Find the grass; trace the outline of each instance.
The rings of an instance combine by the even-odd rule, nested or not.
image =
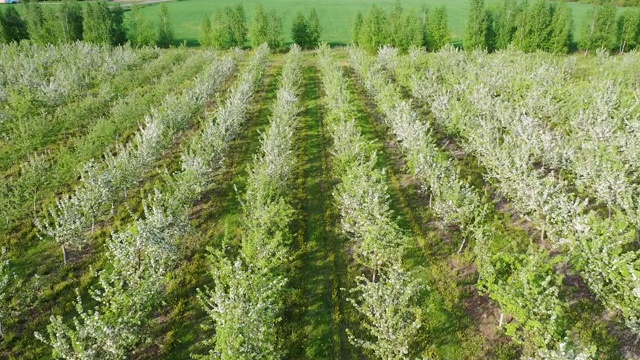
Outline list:
[[[301,138],[304,155],[304,164],[301,168],[304,185],[304,193],[303,204],[305,216],[303,240],[304,250],[301,257],[304,265],[300,272],[297,287],[301,289],[304,299],[303,309],[299,320],[300,332],[304,338],[298,351],[291,351],[291,358],[304,359],[325,359],[344,358],[345,339],[341,335],[342,324],[341,311],[344,301],[337,296],[346,272],[345,255],[341,240],[332,229],[336,227],[334,210],[330,203],[331,197],[326,197],[331,190],[332,185],[326,174],[329,172],[327,141],[320,106],[320,94],[318,72],[314,66],[309,65],[305,69],[305,74],[303,98],[305,102],[305,110],[302,114]]]

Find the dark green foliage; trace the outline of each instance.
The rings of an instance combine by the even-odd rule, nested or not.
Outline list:
[[[174,39],[174,34],[169,14],[169,10],[167,4],[162,4],[159,15],[159,21],[157,41],[157,46],[167,48],[173,43]]]
[[[471,0],[470,11],[463,43],[466,50],[484,49],[492,51],[493,31],[490,13],[485,8],[483,0]]]
[[[589,10],[586,21],[583,26],[582,33],[580,39],[580,48],[586,50],[596,50],[602,48],[613,52],[617,47],[617,30],[618,26],[615,6],[611,2],[601,6],[597,6],[593,9]]]
[[[212,29],[212,25],[210,19],[207,15],[205,15],[201,23],[200,29],[199,42],[201,46],[208,47],[212,46],[212,41],[211,37]]]
[[[257,47],[266,42],[271,49],[278,50],[284,45],[282,19],[276,14],[275,10],[267,14],[261,4],[258,4],[255,13],[253,23],[249,31],[251,39],[252,46]]]
[[[52,35],[55,30],[51,28],[52,22],[48,20],[42,6],[34,2],[29,1],[25,3],[24,11],[25,23],[26,21],[29,37],[33,43],[40,44],[55,43],[56,39]]]
[[[58,34],[63,42],[74,42],[82,39],[83,29],[83,25],[82,8],[77,0],[64,0],[57,13],[58,19],[57,19],[60,25]]]
[[[247,39],[248,28],[246,22],[246,16],[243,5],[239,4],[234,7],[227,9],[227,13],[230,19],[232,36],[231,37],[231,42],[233,46],[242,47],[245,43]]]
[[[59,6],[51,7],[38,4],[30,1],[25,8],[25,15],[27,19],[27,26],[29,31],[29,35],[32,41],[39,44],[46,44],[69,43],[82,39],[83,25],[82,9],[77,1],[73,0],[66,0]]]
[[[2,16],[0,16],[0,42],[4,42],[8,43],[13,42],[17,42],[24,39],[28,39],[27,25],[15,8],[16,7],[8,7]]]
[[[145,16],[140,6],[133,6],[130,17],[128,18],[127,27],[129,41],[134,45],[143,46],[155,45],[156,37],[155,29],[152,22]]]
[[[4,13],[1,7],[0,10],[0,44],[6,43],[9,42],[5,34],[5,26]]]
[[[376,52],[379,47],[388,43],[388,35],[387,20],[384,11],[374,4],[364,19],[361,30],[359,34],[359,45],[369,52]]]
[[[308,16],[309,42],[309,48],[315,48],[319,46],[322,29],[318,15],[316,9],[312,8]]]
[[[363,25],[363,18],[362,13],[358,12],[353,22],[352,29],[352,43],[355,45],[361,45],[359,40]]]
[[[389,45],[404,50],[414,47],[426,47],[430,49],[439,49],[450,40],[446,7],[437,8],[433,16],[433,21],[429,18],[427,8],[423,7],[419,12],[413,10],[405,12],[398,0],[389,14],[386,13],[376,5],[372,6],[364,19],[359,12],[352,25],[352,31],[353,43],[358,45],[370,52],[376,52],[380,46]]]
[[[309,31],[307,22],[303,14],[299,12],[294,19],[292,24],[291,35],[294,42],[303,48],[307,47],[309,39]]]
[[[402,27],[397,40],[391,44],[403,50],[407,50],[411,47],[418,47],[423,45],[424,40],[423,29],[423,25],[415,12],[416,11],[411,11],[404,16]]]
[[[201,26],[201,45],[210,46],[219,49],[228,49],[234,47],[241,47],[245,45],[247,35],[246,16],[242,5],[238,5],[234,7],[229,6],[222,9],[217,9],[214,13],[210,21],[206,16]]]
[[[111,13],[105,0],[100,0],[93,2],[87,2],[84,9],[83,26],[83,39],[88,42],[105,45],[111,45],[114,39]]]
[[[404,27],[403,16],[404,12],[400,2],[400,0],[396,0],[393,7],[391,11],[387,16],[388,26],[388,35],[387,44],[403,44],[405,36]]]
[[[555,53],[569,53],[573,39],[572,27],[573,25],[571,11],[564,0],[559,0],[554,7],[554,12],[551,25],[551,37],[548,49],[548,51]]]
[[[226,49],[232,47],[232,34],[230,20],[226,13],[223,9],[217,9],[214,13],[212,17],[210,34],[209,35],[210,46],[217,49]]]
[[[249,35],[251,39],[251,45],[255,48],[268,41],[269,31],[269,19],[262,5],[258,4],[255,12],[253,22],[251,26],[249,31]]]
[[[270,48],[274,50],[278,50],[282,48],[284,44],[283,31],[283,22],[274,9],[268,15],[268,31],[267,42]]]
[[[440,49],[450,41],[450,33],[448,25],[448,20],[447,11],[445,6],[441,6],[436,8],[433,13],[428,19],[426,32],[428,41],[427,46],[429,50],[436,51]]]
[[[124,11],[122,7],[117,3],[116,6],[111,8],[110,12],[111,18],[111,45],[121,45],[127,42],[126,34],[126,30],[124,26]]]
[[[304,49],[309,49],[317,47],[319,44],[321,30],[316,10],[313,7],[307,19],[300,11],[296,16],[293,22],[291,32],[293,41]]]
[[[553,10],[551,4],[546,0],[537,0],[531,8],[524,8],[520,15],[514,41],[515,47],[526,52],[532,52],[538,50],[548,50],[549,44],[551,39]]]
[[[618,37],[619,51],[624,52],[636,48],[640,40],[640,9],[626,10],[620,17],[618,21]]]
[[[494,27],[496,35],[496,41],[495,45],[496,49],[506,49],[512,41],[516,32],[522,9],[517,0],[503,0],[495,11],[494,22]]]

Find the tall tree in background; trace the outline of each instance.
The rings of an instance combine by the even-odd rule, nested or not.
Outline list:
[[[618,37],[619,51],[623,52],[634,49],[640,41],[640,9],[635,9],[633,10],[626,10],[620,17],[618,21],[619,36]]]
[[[302,12],[298,12],[298,13],[294,19],[292,25],[291,33],[293,41],[301,47],[303,48],[307,48],[309,40],[309,31],[307,22],[305,17]]]
[[[140,6],[133,6],[127,22],[128,38],[133,45],[142,46],[155,45],[156,38],[156,34],[154,26],[150,19],[145,16]]]
[[[256,48],[262,44],[268,41],[269,28],[269,19],[262,5],[258,4],[255,11],[254,15],[253,22],[249,30],[249,34],[251,41],[252,47]]]
[[[214,13],[212,17],[210,35],[210,46],[217,49],[226,49],[231,47],[233,42],[232,37],[233,36],[231,27],[229,14],[228,9],[217,9]]]
[[[405,32],[403,20],[403,16],[404,12],[400,0],[396,0],[392,9],[386,18],[388,23],[387,27],[388,35],[386,42],[388,44],[400,44],[404,42]]]
[[[248,31],[246,22],[247,22],[244,8],[242,4],[239,4],[232,8],[229,8],[228,12],[230,17],[230,21],[232,34],[231,39],[232,46],[243,47],[247,40],[247,35]]]
[[[210,46],[219,49],[226,49],[237,46],[242,47],[246,41],[247,30],[245,13],[242,4],[234,7],[227,6],[221,9],[216,9],[210,21],[206,15],[201,26],[201,30],[200,41],[203,46]]]
[[[1,7],[0,10],[0,44],[9,43],[8,37],[5,33],[5,27],[6,29],[5,20],[5,16],[4,12]]]
[[[421,23],[419,18],[415,11],[411,9],[407,14],[403,16],[399,34],[392,45],[397,47],[403,50],[407,50],[411,47],[418,47],[423,45],[424,36],[423,31],[424,27]]]
[[[114,7],[113,5],[110,10],[111,20],[111,45],[121,45],[126,43],[127,39],[126,34],[126,30],[124,24],[124,9],[117,2]]]
[[[92,2],[87,2],[84,8],[83,25],[83,39],[88,42],[98,44],[107,45],[111,45],[113,40],[112,17],[106,2],[102,0]]]
[[[5,21],[5,16],[4,12],[1,7],[0,10],[0,44],[8,43],[9,42],[8,37],[5,33],[5,26],[6,28]]]
[[[537,0],[531,8],[524,8],[522,12],[518,23],[518,27],[516,31],[514,44],[517,48],[526,52],[532,52],[538,50],[547,50],[551,39],[553,10],[551,4],[546,0]]]
[[[585,50],[596,50],[602,48],[611,51],[617,48],[617,14],[615,5],[610,1],[604,5],[593,7],[587,14],[586,21],[584,22],[580,39],[580,47]]]
[[[376,52],[379,47],[387,43],[388,36],[386,15],[382,9],[375,4],[371,6],[370,10],[364,19],[362,27],[359,36],[359,44],[366,50],[372,53]]]
[[[554,6],[553,16],[551,26],[551,38],[549,44],[548,51],[555,53],[569,53],[573,39],[573,34],[572,29],[573,25],[571,11],[565,0],[559,0]]]
[[[465,49],[468,50],[481,49],[492,50],[492,27],[490,15],[485,8],[483,0],[471,0],[470,11],[463,43]]]
[[[202,21],[200,26],[199,43],[201,46],[208,47],[212,46],[211,31],[212,33],[212,25],[209,16],[205,14]]]
[[[445,6],[441,6],[436,8],[431,16],[429,16],[427,24],[427,36],[428,42],[427,47],[429,50],[436,51],[440,49],[450,41],[450,33],[448,25],[448,21],[447,10]]]
[[[28,32],[26,23],[14,7],[8,7],[4,13],[3,17],[1,18],[0,25],[3,29],[4,39],[0,37],[0,42],[4,42],[8,43],[13,42],[18,42],[24,39],[28,39]]]
[[[64,0],[60,6],[57,13],[58,19],[60,25],[59,30],[59,35],[62,41],[67,43],[81,40],[83,36],[83,29],[82,25],[83,21],[82,12],[82,8],[77,0]]]
[[[309,14],[308,18],[309,40],[309,48],[317,48],[320,44],[320,40],[322,29],[318,15],[316,9],[312,8]]]
[[[363,25],[363,17],[361,12],[357,12],[353,22],[351,35],[352,37],[352,43],[355,45],[361,45],[359,40]]]
[[[520,13],[522,9],[519,5],[517,0],[503,0],[499,5],[495,12],[494,24],[496,36],[496,41],[495,45],[496,49],[506,49],[512,41],[516,32]]]
[[[282,48],[284,44],[283,31],[283,22],[274,9],[268,15],[268,31],[267,42],[270,48],[274,50],[278,50]]]
[[[38,44],[56,43],[56,39],[51,36],[56,33],[49,27],[51,23],[47,18],[42,6],[35,2],[31,1],[26,1],[24,9],[24,15],[27,26],[29,37],[32,42]]]
[[[174,38],[174,34],[170,18],[168,5],[167,7],[166,3],[161,5],[159,16],[159,21],[157,41],[157,46],[168,48],[173,42]]]

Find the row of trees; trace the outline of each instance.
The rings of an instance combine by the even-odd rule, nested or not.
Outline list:
[[[129,359],[139,343],[145,339],[146,330],[153,310],[166,299],[169,277],[164,276],[175,267],[184,252],[180,242],[189,231],[189,210],[210,184],[213,176],[221,170],[230,143],[238,133],[246,117],[246,109],[254,89],[253,85],[262,72],[264,61],[269,53],[263,49],[253,59],[224,103],[225,110],[205,120],[203,126],[189,145],[183,148],[181,170],[170,174],[165,168],[165,186],[155,186],[154,193],[142,202],[145,218],[137,219],[122,231],[114,233],[106,242],[108,265],[99,275],[99,285],[89,290],[89,294],[96,302],[84,305],[78,292],[76,307],[78,314],[70,324],[59,316],[52,317],[46,334],[36,333],[37,338],[53,348],[54,357],[68,359]],[[238,94],[243,95],[238,103]],[[237,92],[238,86],[243,89]]]
[[[554,275],[554,263],[543,249],[533,247],[529,253],[514,240],[510,239],[513,247],[506,251],[500,243],[502,226],[494,222],[496,210],[494,204],[484,197],[460,175],[460,170],[450,158],[436,146],[437,142],[432,135],[432,124],[421,121],[419,116],[402,96],[400,88],[395,86],[379,65],[374,63],[372,59],[355,50],[350,53],[352,62],[365,87],[383,115],[390,132],[395,135],[405,157],[408,169],[429,196],[429,205],[446,228],[457,227],[463,238],[459,253],[462,249],[467,239],[471,240],[476,257],[475,263],[480,275],[478,289],[491,297],[500,308],[501,312],[514,318],[504,325],[502,319],[498,323],[515,342],[525,345],[530,353],[541,351],[554,351],[567,345],[565,339],[564,304],[557,295],[563,278]],[[425,67],[424,53],[417,51],[399,61],[396,50],[385,48],[379,53],[379,63],[396,76],[396,80],[414,92],[414,96],[420,101],[434,93],[443,91],[443,87],[432,88],[433,83],[439,83],[428,76],[415,76],[417,69]],[[452,57],[447,54],[441,58]],[[435,112],[440,107],[434,106]]]
[[[397,0],[392,10],[388,14],[374,3],[365,17],[360,12],[356,16],[352,28],[352,42],[372,52],[377,50],[380,46],[389,45],[405,50],[412,46],[425,47],[430,50],[437,50],[450,41],[450,33],[446,8],[444,6],[436,8],[432,13],[425,7],[418,12],[412,11],[405,12],[399,0]]]
[[[567,0],[570,2],[576,2],[589,4],[600,5],[609,2],[617,6],[626,7],[640,6],[640,0]]]
[[[346,85],[346,80],[339,65],[330,53],[327,46],[321,46],[319,65],[328,110],[324,119],[332,141],[332,172],[339,181],[333,193],[336,206],[340,213],[340,228],[350,247],[349,251],[361,275],[356,277],[356,282],[350,290],[348,300],[357,312],[358,326],[351,326],[346,330],[349,342],[363,352],[361,356],[370,359],[417,359],[425,344],[421,337],[423,316],[421,306],[421,296],[427,288],[404,261],[403,254],[412,239],[396,223],[391,209],[386,174],[377,164],[377,156],[373,146],[362,134],[352,115],[356,113],[352,94]]]
[[[510,46],[526,52],[543,51],[558,53],[567,53],[578,47],[585,50],[594,50],[602,48],[611,51],[627,51],[636,48],[640,42],[640,9],[627,10],[618,17],[614,1],[601,2],[589,11],[577,45],[574,41],[572,12],[564,0],[553,2],[546,0],[537,0],[530,4],[528,0],[504,0],[486,7],[484,0],[471,0],[469,16],[463,42],[465,49],[471,50],[480,48],[490,51],[504,49]],[[352,25],[352,43],[372,52],[383,46],[388,45],[405,50],[411,47],[422,47],[432,51],[437,51],[451,40],[446,7],[439,7],[431,11],[425,8],[418,11],[404,11],[399,0],[388,14],[377,5],[373,5],[365,16],[357,14]]]
[[[124,16],[124,10],[119,6],[110,6],[103,0],[92,2],[88,2],[82,7],[77,0],[65,0],[58,6],[44,6],[30,1],[25,4],[23,16],[13,7],[9,7],[4,13],[0,8],[0,43],[6,43],[28,39],[37,44],[49,44],[68,43],[80,40],[92,43],[107,45],[121,45],[128,41],[136,45],[156,45],[167,48],[173,42],[174,36],[167,6],[163,4],[160,9],[158,21],[158,25],[154,26],[150,19],[144,16],[140,9],[134,6],[130,20],[125,23]]]
[[[104,161],[99,163],[92,160],[83,165],[79,183],[74,191],[63,195],[56,199],[56,205],[45,206],[45,212],[48,216],[34,219],[36,227],[43,233],[43,237],[52,238],[62,246],[63,258],[66,264],[66,250],[70,248],[82,248],[89,240],[88,232],[93,232],[97,221],[104,216],[112,217],[113,211],[127,196],[128,192],[155,164],[160,155],[165,151],[171,138],[186,128],[193,120],[193,116],[233,73],[235,69],[234,59],[225,58],[211,64],[204,73],[196,78],[194,86],[175,96],[167,97],[161,106],[152,110],[151,115],[147,117],[144,125],[127,144],[119,145],[115,154],[108,151],[104,154]]]
[[[267,13],[261,3],[257,6],[252,25],[248,27],[244,7],[239,4],[218,9],[214,13],[211,18],[205,15],[201,23],[199,41],[202,46],[220,49],[226,49],[244,46],[249,37],[252,46],[257,47],[264,43],[268,44],[270,48],[277,50],[282,48],[284,43],[283,20],[274,9]],[[305,49],[318,47],[321,31],[320,22],[316,10],[312,9],[307,18],[300,12],[294,20],[291,31],[291,35],[294,42]]]
[[[555,87],[554,93],[575,93],[577,98],[595,90],[571,79],[558,79],[557,69],[561,66],[550,61],[523,61],[522,55],[506,52],[501,57],[468,56],[456,51],[446,51],[429,63],[430,74],[412,86],[415,97],[426,104],[430,104],[434,117],[448,133],[463,137],[462,146],[467,153],[475,154],[486,170],[485,178],[494,179],[499,191],[507,198],[516,210],[528,218],[540,231],[542,240],[546,239],[558,248],[566,247],[565,258],[582,278],[605,308],[620,315],[631,332],[640,337],[638,315],[640,298],[630,295],[636,291],[640,270],[637,266],[640,253],[629,245],[636,241],[636,225],[631,218],[619,213],[604,198],[600,204],[593,205],[593,190],[587,190],[588,200],[576,190],[581,188],[578,182],[565,175],[571,167],[553,159],[569,158],[587,148],[570,148],[564,132],[556,133],[544,120],[555,119],[570,108],[573,101],[563,98],[563,104],[549,103],[547,95],[539,95]],[[589,100],[601,108],[590,122],[584,110],[580,110],[581,119],[574,123],[593,129],[593,122],[612,124],[615,112],[607,102],[617,102],[615,91],[605,87],[608,100]],[[567,314],[566,300],[560,291],[561,307],[553,306],[548,301],[540,307],[542,313],[555,314],[554,325],[559,330],[566,326],[559,320]],[[600,182],[599,186],[613,184],[615,191],[619,188],[614,171],[601,171],[606,176],[595,176],[593,180]],[[537,84],[526,91],[508,91],[521,85],[523,80]],[[589,166],[589,171],[604,169],[607,162],[594,157],[595,166]],[[613,210],[610,216],[600,214],[602,203]],[[512,295],[503,292],[498,301],[513,299]],[[597,65],[604,69],[614,69],[620,62],[616,56],[615,66]],[[550,172],[539,170],[541,162],[544,168],[555,169]],[[590,76],[584,79],[590,83],[598,79]],[[607,84],[612,81],[611,72],[607,72]],[[607,113],[606,122],[601,121],[602,116],[603,112]],[[594,138],[605,132],[591,132]],[[552,289],[549,282],[541,289]],[[555,59],[541,55],[537,59]],[[496,237],[480,235],[477,239]],[[446,69],[446,75],[435,77]],[[495,289],[506,288],[498,283]],[[553,280],[559,287],[562,281]],[[490,277],[481,275],[485,282]],[[611,155],[604,153],[601,159]]]
[[[546,0],[537,0],[530,6],[527,0],[504,0],[492,7],[486,7],[483,0],[471,0],[471,7],[464,39],[464,47],[471,50],[479,48],[486,49],[490,51],[502,49],[512,45],[517,49],[529,52],[540,50],[557,53],[567,53],[577,45],[580,49],[587,50],[605,49],[609,51],[626,51],[635,48],[640,41],[640,9],[627,10],[618,17],[615,2],[607,2],[596,6],[589,11],[581,32],[579,44],[574,44],[572,14],[565,1],[550,2]]]
[[[243,211],[243,222],[241,242],[237,257],[225,250],[213,249],[210,258],[214,287],[199,291],[198,298],[215,325],[215,335],[206,343],[212,345],[208,355],[193,357],[204,359],[278,359],[282,357],[279,341],[279,323],[283,313],[290,269],[289,247],[294,237],[290,227],[296,217],[296,212],[292,205],[291,189],[297,161],[294,149],[298,119],[297,115],[301,108],[298,95],[302,76],[302,54],[298,46],[293,46],[283,67],[279,89],[274,103],[270,125],[261,138],[261,150],[255,156],[249,170],[246,190],[241,199]]]

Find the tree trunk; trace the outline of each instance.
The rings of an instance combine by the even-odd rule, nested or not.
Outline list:
[[[61,247],[63,255],[63,260],[65,266],[67,263],[67,254],[66,249],[64,244],[62,244]]]
[[[463,249],[466,242],[466,238],[463,238],[462,244],[461,245],[458,251],[457,250],[457,254],[460,254]]]
[[[3,325],[1,320],[0,322],[0,338],[4,338],[5,337]]]
[[[500,315],[498,327],[501,328],[502,328],[503,324],[503,319],[504,315],[502,312]]]

